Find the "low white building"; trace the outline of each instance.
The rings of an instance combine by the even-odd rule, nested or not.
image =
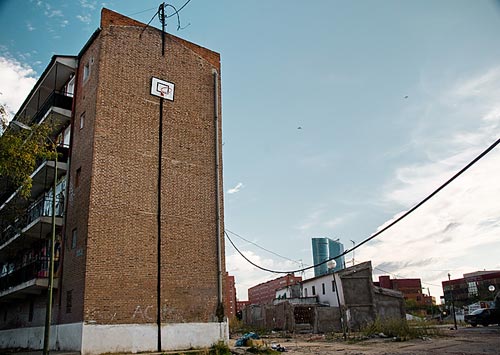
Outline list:
[[[338,274],[331,273],[305,280],[301,282],[302,290],[302,297],[317,297],[319,303],[333,307],[339,307],[339,303],[344,304],[342,288],[342,283]]]

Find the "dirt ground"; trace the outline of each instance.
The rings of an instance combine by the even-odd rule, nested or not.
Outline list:
[[[471,354],[475,355],[494,354],[500,354],[500,326],[480,327],[475,328],[469,327],[462,327],[457,330],[452,330],[448,328],[443,329],[441,336],[398,342],[391,339],[373,339],[358,341],[345,341],[341,339],[329,339],[323,336],[313,335],[297,335],[290,338],[274,338],[272,335],[263,339],[268,344],[277,343],[286,348],[288,354],[295,355],[315,355],[334,354],[365,355],[390,355],[394,354],[403,355],[443,354],[448,355]],[[232,353],[245,354],[244,349],[231,346]],[[230,344],[234,345],[234,338]]]

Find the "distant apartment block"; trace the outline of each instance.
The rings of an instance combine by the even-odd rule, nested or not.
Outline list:
[[[276,290],[283,288],[287,286],[295,284],[301,281],[303,277],[297,276],[292,275],[294,274],[288,274],[288,275],[272,280],[259,284],[248,289],[248,300],[250,304],[267,304],[272,303],[274,299],[276,294]]]
[[[430,306],[436,303],[435,298],[424,293],[422,287],[421,279],[417,278],[397,279],[390,279],[390,276],[379,276],[379,281],[373,283],[377,286],[388,289],[396,290],[401,292],[405,300],[412,300],[419,306]]]
[[[442,282],[445,303],[450,305],[452,297],[457,307],[469,305],[479,301],[493,301],[496,299],[500,307],[500,270],[485,271],[487,270],[463,274],[463,278],[448,280]]]
[[[50,140],[57,142],[58,161],[47,161],[39,161],[33,173],[33,187],[27,200],[18,197],[17,187],[0,184],[0,347],[41,349],[42,344],[48,283],[49,242],[52,228],[52,200],[56,199],[55,278],[50,349],[74,351],[82,354],[153,351],[175,350],[209,346],[229,336],[224,314],[224,281],[225,270],[223,225],[220,60],[220,54],[103,8],[100,27],[76,56],[55,55],[20,108],[14,119],[30,127],[47,121],[51,128]],[[51,187],[55,176],[57,183],[55,190]]]
[[[226,316],[230,318],[236,316],[237,308],[237,299],[235,283],[235,277],[230,275],[226,271],[225,278],[226,281],[225,286],[225,295],[224,293],[225,301],[225,306]]]

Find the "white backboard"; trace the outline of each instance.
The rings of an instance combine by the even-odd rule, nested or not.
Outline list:
[[[151,89],[151,95],[157,96],[168,100],[173,101],[174,99],[174,84],[154,77],[152,78]]]

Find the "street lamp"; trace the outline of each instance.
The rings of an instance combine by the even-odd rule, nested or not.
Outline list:
[[[54,268],[54,262],[56,227],[56,199],[57,177],[57,172],[58,156],[56,144],[48,137],[46,138],[52,143],[55,155],[54,175],[53,184],[52,209],[52,216],[51,220],[52,226],[52,231],[50,241],[49,271],[48,286],[48,291],[46,309],[46,313],[44,329],[43,355],[49,355],[50,330],[52,311],[53,290]],[[19,121],[13,120],[10,122],[22,129],[32,131],[32,128]]]

